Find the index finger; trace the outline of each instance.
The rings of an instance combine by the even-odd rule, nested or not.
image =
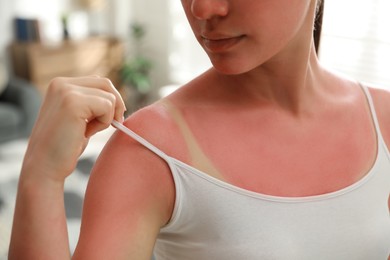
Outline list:
[[[62,78],[60,79],[64,80],[69,84],[82,86],[92,88],[97,88],[111,93],[115,95],[116,100],[115,105],[115,119],[119,121],[122,121],[124,112],[127,111],[125,103],[123,100],[121,95],[117,89],[113,84],[110,79],[104,77],[94,76],[87,76],[83,77],[76,77]]]

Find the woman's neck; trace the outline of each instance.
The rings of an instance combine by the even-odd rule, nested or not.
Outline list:
[[[305,110],[310,106],[321,91],[318,89],[320,86],[320,77],[322,70],[318,62],[314,47],[311,47],[304,59],[302,55],[296,55],[290,58],[269,61],[265,64],[249,72],[238,75],[224,75],[220,74],[216,77],[221,81],[220,87],[229,88],[233,91],[236,98],[245,99],[245,102],[266,102],[277,106],[283,109],[288,110],[295,114]],[[300,57],[301,60],[297,61],[295,57]]]

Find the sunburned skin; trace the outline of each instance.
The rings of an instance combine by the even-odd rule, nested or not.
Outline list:
[[[267,22],[252,22],[255,17],[243,18],[232,12],[228,19],[202,20],[200,10],[206,2],[197,2],[196,10],[191,9],[190,1],[182,0],[196,37],[208,53],[215,67],[187,84],[166,99],[178,111],[179,117],[160,101],[140,111],[125,121],[124,125],[143,137],[165,153],[195,168],[200,168],[204,173],[241,188],[272,196],[298,197],[322,194],[336,191],[355,183],[365,177],[375,162],[377,150],[377,142],[366,98],[357,82],[334,76],[317,64],[314,48],[309,46],[312,29],[310,20],[314,19],[314,14],[301,15],[309,6],[309,1],[248,1],[241,11],[249,12],[252,6],[256,5],[262,13],[256,18],[270,20]],[[175,201],[175,187],[168,168],[150,152],[148,156],[148,174],[137,175],[131,180],[137,187],[139,179],[148,184],[147,189],[137,189],[136,198],[144,198],[142,202],[133,200],[129,208],[140,209],[140,216],[145,213],[142,203],[147,199],[160,206],[155,215],[159,221],[152,221],[154,228],[169,221]],[[375,104],[384,109],[379,119],[386,126],[383,130],[386,140],[390,145],[390,123],[389,119],[388,97],[384,100],[375,99]],[[126,154],[135,144],[118,134],[119,141],[111,143],[108,153],[116,151],[116,155]],[[293,6],[302,5],[288,18],[281,13],[275,16],[268,10],[277,5]],[[119,172],[132,168],[134,163],[138,165],[144,162],[131,152],[125,162],[118,160]],[[201,168],[200,163],[205,157],[213,167]],[[287,25],[276,32],[272,23]],[[241,35],[246,35],[238,41],[228,40]],[[247,27],[239,27],[244,18]],[[105,155],[103,161],[110,161],[109,155]],[[229,1],[219,1],[214,3],[225,4]],[[139,159],[130,163],[132,156]],[[130,186],[128,196],[133,196]],[[129,146],[121,144],[129,141]]]
[[[197,106],[191,84],[180,93],[170,97],[170,102],[174,104],[177,98],[181,100],[187,100],[184,95],[190,95],[194,103],[182,102],[176,104],[177,108],[188,126],[201,150],[222,176],[221,178],[234,185],[256,192],[279,196],[305,196],[316,195],[335,191],[348,186],[364,177],[373,165],[376,155],[376,138],[366,101],[359,86],[350,83],[349,101],[335,99],[332,104],[333,109],[324,108],[319,111],[311,111],[312,115],[307,115],[309,121],[304,117],[298,118],[291,115],[266,103],[257,103],[262,109],[258,111],[255,103],[251,104],[247,100],[247,110],[236,111],[234,105],[229,105],[228,98],[219,96],[218,100],[214,99],[217,94],[212,94],[212,90],[205,91],[219,106],[214,106],[206,101],[203,106]],[[344,109],[345,114],[337,113],[338,109]],[[332,124],[336,126],[330,129],[325,127]],[[365,114],[365,120],[361,121],[361,114]],[[283,118],[276,121],[272,118]],[[361,138],[368,135],[372,138]],[[197,90],[203,87],[197,85]],[[192,164],[191,159],[186,162]],[[220,104],[225,101],[225,105]]]
[[[335,74],[323,67],[318,60],[313,39],[313,26],[316,14],[317,0],[220,0],[216,1],[194,0],[180,0],[196,38],[208,55],[213,67],[166,98],[134,113],[123,122],[123,126],[135,132],[167,155],[208,175],[207,179],[217,179],[240,188],[261,194],[284,197],[301,197],[331,193],[352,185],[367,176],[378,158],[382,161],[388,153],[378,140],[366,96],[357,82]],[[36,125],[30,138],[21,174],[10,246],[10,259],[70,259],[63,191],[65,179],[71,174],[82,151],[91,135],[110,126],[113,119],[120,122],[125,108],[119,93],[108,79],[90,76],[78,78],[56,78],[51,82]],[[84,201],[80,238],[73,259],[150,259],[155,245],[159,245],[167,223],[181,232],[185,227],[180,226],[180,211],[177,207],[175,180],[169,163],[121,131],[116,131],[102,151],[91,173]],[[386,144],[390,147],[390,92],[369,88],[377,111],[380,129]],[[376,214],[364,208],[369,204],[378,208],[381,220],[389,227],[386,200],[388,190],[382,179],[376,179],[369,195],[378,195],[375,191],[377,185],[385,189],[377,203],[366,202],[362,208],[359,195],[353,206],[365,213]],[[228,220],[235,209],[217,199],[215,214],[222,213]],[[201,191],[193,178],[184,190],[194,191],[194,199]],[[388,253],[387,236],[380,241],[385,257]],[[188,218],[195,224],[203,224],[196,221],[201,214],[196,212]],[[276,240],[275,249],[271,248],[271,254],[279,251],[280,240]],[[350,227],[349,218],[342,223],[342,228]],[[287,214],[286,227],[294,228]],[[382,226],[374,225],[379,234],[383,234]],[[358,230],[354,229],[353,237],[361,238]],[[208,223],[212,232],[217,221]],[[357,221],[366,215],[357,213]],[[242,229],[235,221],[234,230]],[[317,219],[313,214],[312,223],[317,224]],[[252,250],[259,250],[257,244],[253,244]],[[214,191],[209,188],[205,197]],[[197,246],[191,242],[183,246]],[[303,227],[309,227],[304,218]],[[273,232],[266,236],[272,240]],[[209,237],[214,243],[214,233]],[[370,218],[361,219],[365,224]],[[219,212],[219,207],[228,210]],[[225,231],[228,226],[219,226]],[[325,241],[336,242],[326,237]],[[226,251],[224,244],[219,249]],[[380,171],[387,178],[386,171]]]
[[[164,161],[138,142],[117,130],[102,152],[92,171],[85,197],[84,204],[80,238],[75,253],[75,259],[98,259],[102,258],[127,259],[129,255],[137,255],[138,259],[150,259],[154,244],[160,228],[168,222],[172,214],[175,197],[175,189],[169,168]],[[125,126],[137,132],[143,132],[142,122],[138,122],[136,116],[125,122]],[[97,244],[105,245],[102,251],[95,248]],[[102,252],[108,253],[107,257],[101,256]],[[152,120],[152,116],[141,118]],[[150,139],[147,134],[144,139]],[[113,248],[107,251],[104,248]],[[129,243],[124,241],[134,241]]]
[[[199,139],[194,137],[181,113],[166,100],[159,102],[174,119],[179,126],[180,133],[185,140],[189,154],[186,163],[211,176],[239,187],[256,192],[276,196],[297,197],[317,195],[336,191],[351,185],[363,178],[370,170],[375,160],[377,147],[375,134],[367,108],[364,104],[364,97],[358,92],[356,98],[362,98],[363,109],[355,112],[367,114],[366,123],[355,125],[350,122],[361,122],[350,117],[352,113],[340,118],[329,116],[333,123],[340,121],[340,127],[337,136],[328,132],[323,132],[320,138],[307,137],[307,131],[301,128],[297,128],[297,132],[283,137],[282,132],[273,130],[269,126],[270,121],[260,117],[261,125],[267,125],[266,128],[257,128],[264,134],[254,140],[249,135],[248,139],[239,135],[241,129],[250,114],[234,118],[244,121],[240,124],[229,125],[229,118],[232,113],[225,110],[215,108],[214,110],[197,108],[198,112],[206,121],[199,129],[199,124],[203,120],[197,120],[193,128],[198,132]],[[362,130],[362,132],[353,132],[364,135],[370,133],[372,138],[361,146],[356,146],[359,142],[353,140],[346,142],[345,134],[350,135],[350,131],[349,127]],[[218,142],[232,142],[231,137],[223,132],[226,126],[239,136],[233,150],[230,146],[217,146],[227,148],[218,150],[210,149],[210,143],[214,144]],[[288,150],[284,143],[290,146],[297,142],[302,145],[298,148],[293,150],[293,154],[284,152]],[[321,153],[327,150],[326,160],[322,161],[323,156],[316,160],[312,153]],[[208,127],[206,123],[211,112],[210,120],[217,118],[225,124],[211,123]],[[342,156],[346,159],[339,164],[326,162],[335,162],[338,156]],[[279,133],[280,137],[269,140],[268,135]],[[366,152],[371,150],[370,161],[365,160]],[[295,163],[283,164],[288,159],[294,158]],[[200,143],[209,156],[204,154],[203,149],[198,145],[197,140],[201,140]],[[343,154],[337,153],[337,147],[343,147]],[[235,159],[237,153],[244,156],[239,161]],[[251,149],[255,150],[255,144],[259,147],[256,152],[251,152]],[[117,128],[123,131],[129,131],[119,126]],[[284,129],[279,124],[275,129]],[[321,144],[319,140],[323,140],[327,145]],[[349,161],[362,162],[352,164]],[[301,142],[312,138],[313,140]],[[318,127],[317,133],[321,133]],[[299,158],[304,158],[299,162]],[[307,158],[312,158],[310,162]]]

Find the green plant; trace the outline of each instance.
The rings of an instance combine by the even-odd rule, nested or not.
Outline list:
[[[139,92],[144,94],[149,92],[151,89],[151,84],[149,74],[151,67],[152,69],[152,64],[146,57],[138,56],[126,62],[123,66],[121,70],[121,74],[123,82],[134,88]]]
[[[151,60],[143,55],[141,50],[143,37],[146,35],[146,30],[144,26],[138,23],[132,23],[131,26],[131,39],[134,46],[133,51],[133,55],[127,57],[120,71],[121,76],[123,83],[132,87],[138,92],[142,94],[147,94],[151,89],[150,72],[153,66],[153,64]]]

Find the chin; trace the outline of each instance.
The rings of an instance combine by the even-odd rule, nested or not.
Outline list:
[[[236,63],[232,64],[220,63],[212,63],[215,70],[222,74],[229,75],[236,75],[243,74],[250,71],[250,68],[246,68],[246,67]]]
[[[214,68],[219,72],[223,74],[230,75],[237,75],[246,73],[256,68],[262,64],[262,60],[256,59],[254,61],[253,57],[243,56],[245,57],[234,55],[229,55],[211,56],[209,55],[210,60]]]

